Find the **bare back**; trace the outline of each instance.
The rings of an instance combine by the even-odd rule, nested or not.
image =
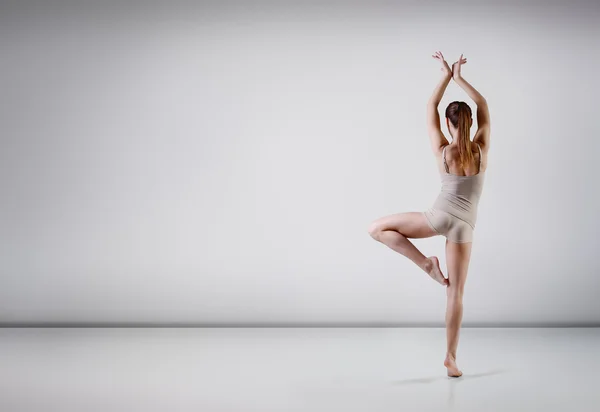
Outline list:
[[[486,154],[482,149],[481,153],[476,142],[471,142],[471,149],[473,156],[472,163],[467,168],[463,168],[460,164],[460,156],[457,145],[452,143],[445,146],[445,160],[449,170],[449,173],[458,176],[472,176],[485,171],[487,167]],[[437,160],[440,173],[445,173],[446,171],[444,164],[444,160],[441,153]],[[480,157],[483,156],[483,157],[480,165]]]

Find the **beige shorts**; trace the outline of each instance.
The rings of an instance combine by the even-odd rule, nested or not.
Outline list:
[[[465,221],[458,218],[446,212],[433,208],[431,208],[423,212],[430,227],[439,234],[445,237],[449,240],[456,243],[465,243],[472,242],[473,238],[473,229],[471,225]]]

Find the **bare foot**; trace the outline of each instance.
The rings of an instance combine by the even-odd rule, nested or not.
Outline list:
[[[423,268],[425,272],[429,274],[430,277],[439,283],[445,286],[448,286],[448,280],[443,275],[440,268],[438,258],[433,256],[427,258],[427,260]]]
[[[450,377],[458,377],[462,376],[462,371],[459,370],[456,364],[456,360],[452,357],[448,354],[444,362],[444,365],[447,369],[447,375]]]

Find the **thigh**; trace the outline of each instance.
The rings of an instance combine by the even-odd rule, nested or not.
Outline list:
[[[471,254],[472,242],[457,243],[446,239],[446,261],[449,285],[462,293],[466,281]]]
[[[398,213],[382,217],[372,223],[377,230],[394,230],[402,234],[408,238],[425,238],[437,235],[439,234],[431,228],[422,212],[406,212],[404,213]]]

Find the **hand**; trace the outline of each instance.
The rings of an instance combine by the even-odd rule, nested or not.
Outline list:
[[[452,76],[455,80],[459,78],[461,78],[461,66],[462,64],[466,64],[467,60],[468,59],[464,58],[462,53],[458,61],[454,62],[452,66]]]
[[[434,55],[432,55],[433,58],[440,61],[442,65],[441,69],[440,69],[443,73],[444,76],[448,77],[452,77],[452,71],[448,64],[445,60],[441,52],[437,51]]]

